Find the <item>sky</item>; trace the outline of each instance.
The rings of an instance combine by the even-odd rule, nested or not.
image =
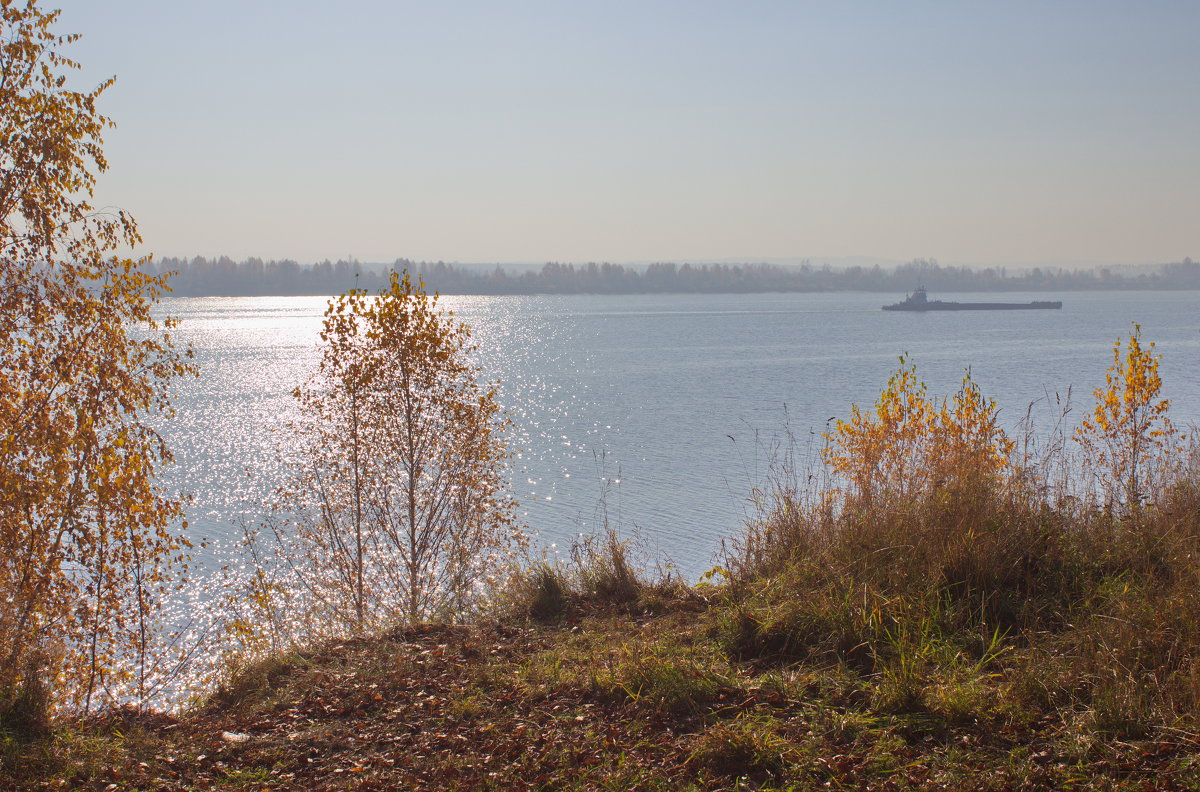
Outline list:
[[[99,108],[118,123],[105,137],[111,167],[98,184],[96,201],[132,212],[153,254],[392,262],[396,258],[469,262],[778,260],[872,257],[901,261],[921,257],[962,264],[1137,264],[1200,258],[1200,2],[1052,2],[795,2],[679,0],[385,2],[381,0],[42,0],[63,10],[58,30],[83,34],[67,53],[84,64],[80,85],[117,75]]]

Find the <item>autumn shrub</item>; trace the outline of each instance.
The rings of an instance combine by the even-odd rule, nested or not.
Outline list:
[[[915,365],[902,356],[901,367],[892,375],[872,410],[865,411],[854,404],[849,420],[837,420],[828,434],[823,456],[836,475],[846,500],[865,509],[882,500],[893,508],[905,502],[935,499],[952,502],[956,510],[971,506],[1004,483],[1015,444],[997,424],[997,409],[994,402],[984,397],[968,372],[954,396],[937,402],[929,397],[926,385],[918,379]]]
[[[954,396],[938,401],[931,399],[912,364],[904,358],[871,411],[853,405],[850,420],[835,422],[822,453],[830,472],[828,488],[816,493],[800,490],[791,470],[773,470],[766,508],[735,543],[726,561],[741,580],[812,563],[829,571],[851,572],[857,580],[870,575],[886,587],[946,575],[970,587],[995,570],[1011,566],[980,555],[1025,543],[1006,541],[1005,534],[1020,533],[1026,525],[1011,518],[1015,509],[1011,455],[1015,445],[997,424],[995,404],[983,396],[968,373]]]
[[[1100,497],[1107,508],[1135,509],[1148,499],[1158,497],[1173,478],[1183,457],[1185,438],[1169,418],[1169,401],[1161,397],[1160,358],[1154,354],[1154,343],[1142,345],[1140,325],[1135,326],[1123,349],[1120,340],[1113,347],[1113,362],[1106,374],[1106,386],[1094,390],[1096,402],[1092,412],[1085,416],[1074,437],[1084,451],[1083,459],[1092,492]]]

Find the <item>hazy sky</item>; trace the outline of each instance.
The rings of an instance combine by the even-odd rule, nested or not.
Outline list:
[[[69,52],[86,65],[86,80],[118,75],[101,108],[119,123],[106,137],[111,165],[96,198],[133,212],[154,254],[387,261],[399,257],[456,261],[631,261],[861,256],[985,263],[1135,263],[1200,258],[1200,2],[702,2],[562,2],[385,2],[381,0],[42,0],[64,8],[59,30],[84,34]]]

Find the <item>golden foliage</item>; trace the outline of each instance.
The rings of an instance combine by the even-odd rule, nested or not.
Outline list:
[[[1017,445],[996,423],[997,411],[994,400],[986,399],[967,371],[959,389],[948,402],[944,400],[939,408],[931,440],[930,462],[935,481],[952,483],[961,488],[976,485],[992,486],[1011,470],[1012,462],[1011,456]]]
[[[478,369],[467,361],[474,349],[468,328],[437,308],[437,301],[406,275],[392,274],[389,288],[374,297],[356,289],[329,302],[322,334],[324,353],[317,374],[295,392],[304,418],[298,429],[303,444],[294,479],[280,491],[281,523],[270,526],[288,566],[283,578],[278,571],[256,587],[273,601],[258,610],[267,613],[283,602],[293,615],[305,614],[299,633],[335,634],[373,630],[403,622],[459,616],[526,539],[516,522],[506,477],[509,454],[501,436],[508,423],[498,403],[495,383],[479,384]]]
[[[1107,371],[1105,387],[1094,389],[1096,403],[1091,413],[1083,419],[1074,436],[1084,452],[1084,459],[1108,505],[1124,504],[1134,507],[1147,498],[1148,490],[1165,482],[1172,465],[1181,457],[1184,435],[1178,432],[1168,417],[1169,400],[1161,397],[1162,382],[1158,372],[1161,357],[1154,354],[1154,343],[1142,346],[1140,325],[1134,324],[1123,354],[1121,339],[1114,343],[1112,364]]]
[[[850,496],[866,503],[882,497],[913,497],[948,491],[962,494],[975,485],[994,486],[1011,466],[1010,455],[1015,445],[997,425],[995,402],[984,397],[968,371],[959,390],[950,398],[937,403],[929,397],[926,385],[917,377],[916,367],[901,355],[901,367],[892,374],[871,411],[852,404],[850,420],[837,420],[832,431],[826,433],[825,461],[844,482]]]
[[[38,674],[58,681],[63,698],[88,704],[101,691],[144,679],[149,622],[157,595],[168,585],[167,566],[179,560],[186,543],[167,530],[180,515],[179,505],[154,485],[155,472],[172,457],[146,416],[169,412],[168,383],[175,377],[193,371],[187,357],[174,351],[170,337],[171,321],[155,322],[150,307],[166,289],[165,279],[142,274],[135,262],[112,255],[117,249],[140,242],[134,221],[122,212],[98,214],[90,203],[96,173],[106,170],[100,133],[112,123],[96,111],[96,101],[112,80],[83,93],[69,88],[66,74],[79,67],[57,51],[77,38],[52,32],[59,12],[43,13],[33,1],[0,5],[0,494],[0,711]]]

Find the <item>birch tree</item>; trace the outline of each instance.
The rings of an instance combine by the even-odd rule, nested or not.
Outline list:
[[[468,327],[437,308],[437,299],[405,275],[392,274],[388,288],[373,297],[358,289],[332,300],[327,310],[322,335],[323,355],[317,374],[294,394],[301,404],[303,449],[296,476],[282,499],[294,515],[277,535],[288,546],[299,581],[320,614],[356,632],[432,617],[454,618],[476,597],[512,551],[524,542],[506,477],[509,454],[502,437],[508,422],[497,400],[497,383],[479,383],[479,369],[468,360],[474,348]]]
[[[55,680],[59,702],[77,702],[88,708],[106,690],[145,682],[148,638],[158,597],[168,585],[170,565],[180,562],[187,543],[170,529],[181,519],[180,504],[154,483],[157,471],[171,460],[171,453],[149,421],[151,414],[170,412],[169,385],[174,378],[194,371],[187,357],[172,346],[170,321],[156,322],[150,308],[167,287],[164,279],[143,274],[137,262],[115,254],[141,242],[134,220],[122,211],[99,211],[91,204],[96,175],[107,169],[101,134],[112,124],[96,107],[111,79],[83,92],[72,88],[68,76],[79,67],[61,52],[78,37],[54,32],[59,13],[42,11],[35,0],[0,5],[0,718],[22,715],[32,693]]]

